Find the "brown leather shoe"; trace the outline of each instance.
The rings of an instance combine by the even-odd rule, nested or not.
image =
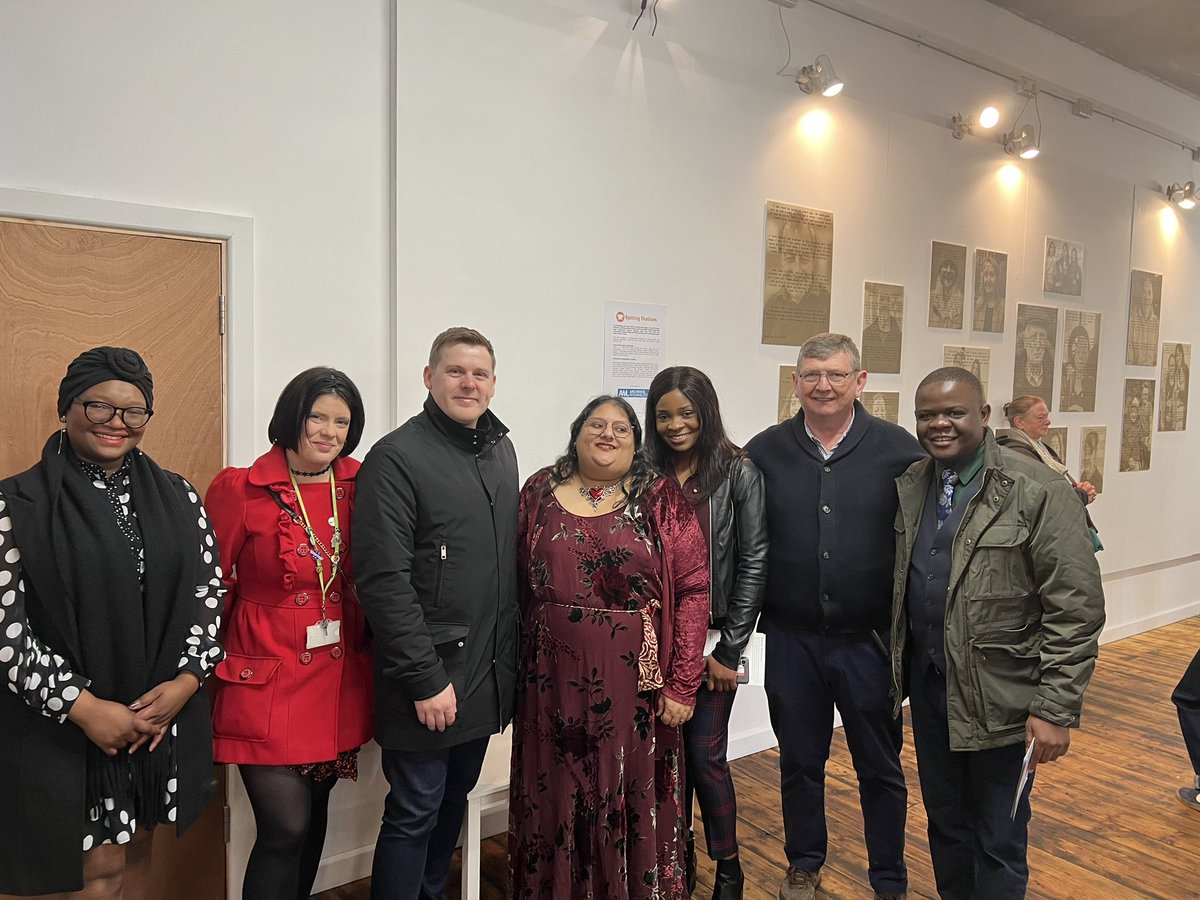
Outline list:
[[[778,900],[814,900],[816,889],[820,886],[821,876],[820,869],[816,872],[809,872],[790,865],[777,893]]]

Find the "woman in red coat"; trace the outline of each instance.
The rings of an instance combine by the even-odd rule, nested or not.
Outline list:
[[[350,575],[349,538],[358,462],[349,458],[363,431],[363,408],[359,392],[347,376],[332,368],[314,368],[297,375],[281,393],[267,432],[273,447],[249,468],[227,468],[213,481],[206,499],[227,576],[225,644],[229,653],[216,672],[219,683],[213,710],[214,760],[238,764],[256,819],[257,837],[243,882],[243,897],[290,899],[309,896],[323,849],[330,792],[340,777],[357,778],[357,749],[371,738],[372,685],[369,639]]]

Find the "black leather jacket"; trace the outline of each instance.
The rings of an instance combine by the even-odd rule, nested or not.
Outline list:
[[[734,669],[755,627],[765,594],[768,540],[763,481],[760,471],[747,456],[731,461],[728,473],[709,498],[710,534],[711,600],[710,623],[721,630],[721,637],[711,655],[724,666]]]

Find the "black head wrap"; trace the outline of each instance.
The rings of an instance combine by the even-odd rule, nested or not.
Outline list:
[[[147,408],[153,409],[153,381],[152,376],[143,359],[135,350],[104,346],[85,351],[70,363],[59,387],[58,404],[58,415],[65,415],[73,400],[89,388],[103,382],[113,380],[128,382],[139,388],[144,395]]]

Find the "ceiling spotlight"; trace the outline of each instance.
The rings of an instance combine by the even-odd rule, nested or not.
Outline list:
[[[815,64],[802,67],[796,77],[796,82],[801,91],[808,94],[819,93],[827,97],[833,97],[840,93],[844,86],[844,82],[837,76],[827,55],[822,54],[816,57]]]
[[[948,126],[952,132],[953,137],[957,140],[961,140],[966,135],[974,135],[974,129],[978,127],[984,130],[990,129],[996,125],[999,120],[999,111],[994,107],[988,106],[968,119],[961,114],[954,115],[949,121]]]
[[[1183,209],[1192,209],[1197,205],[1196,192],[1196,185],[1192,180],[1182,184],[1171,184],[1166,191],[1166,198]]]
[[[1016,155],[1024,159],[1032,159],[1038,156],[1040,152],[1039,142],[1031,125],[1025,124],[1018,132],[1006,133],[1002,136],[1002,141],[1005,152],[1011,155]]]

